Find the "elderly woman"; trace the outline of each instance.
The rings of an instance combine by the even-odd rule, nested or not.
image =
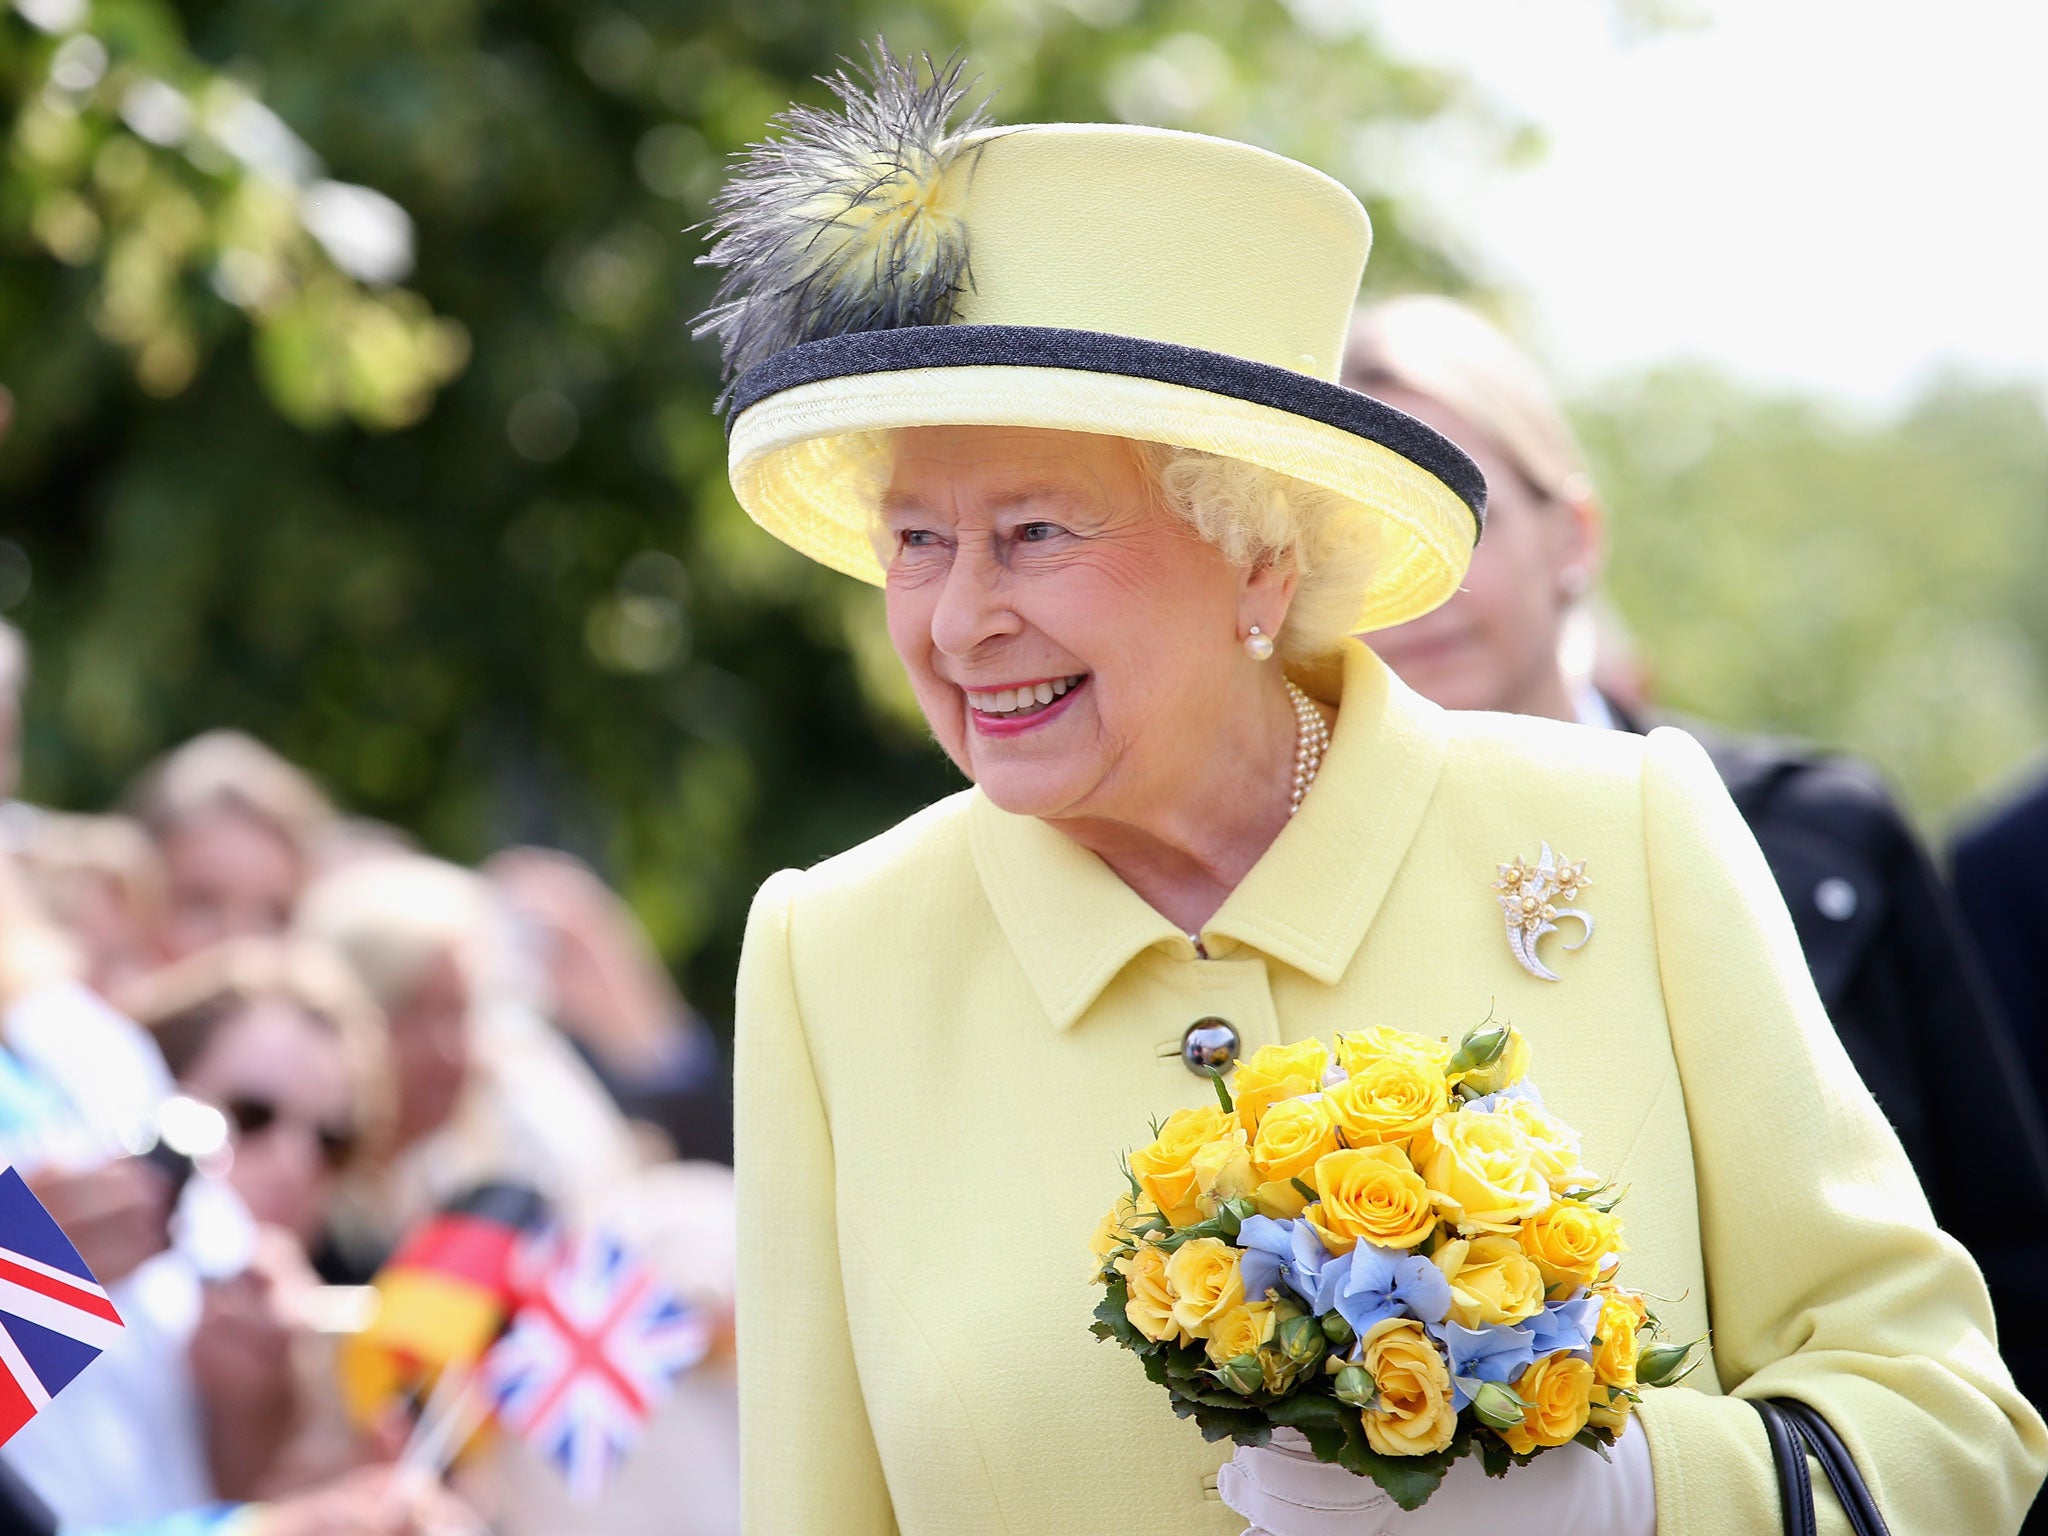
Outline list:
[[[1628,1273],[1684,1338],[1713,1331],[1708,1363],[1683,1386],[1648,1392],[1612,1463],[1574,1449],[1497,1483],[1466,1462],[1414,1516],[1344,1492],[1350,1474],[1244,1450],[1226,1480],[1237,1507],[1273,1532],[1529,1530],[1706,1536],[1776,1530],[1780,1512],[1764,1425],[1742,1397],[1797,1396],[1821,1410],[1849,1443],[1895,1531],[2013,1531],[2040,1478],[2048,1440],[1997,1357],[1982,1280],[1935,1226],[1904,1158],[1827,1026],[1768,870],[1699,747],[1676,730],[1639,737],[1520,718],[1449,714],[1413,695],[1349,634],[1417,617],[1453,593],[1478,532],[1484,489],[1470,462],[1431,430],[1334,382],[1370,233],[1357,201],[1317,172],[1242,145],[1149,129],[1073,125],[945,132],[953,91],[882,62],[872,98],[845,81],[846,118],[799,112],[724,194],[719,235],[734,489],[759,524],[813,558],[883,585],[890,633],[936,738],[973,785],[844,856],[769,880],[755,902],[741,972],[738,1052],[742,1387],[747,1529],[763,1533],[1233,1533],[1243,1526],[1216,1494],[1224,1453],[1177,1419],[1131,1361],[1091,1340],[1083,1255],[1134,1125],[1211,1096],[1200,1063],[1378,1022],[1438,1037],[1505,1016],[1532,1041],[1553,1108],[1584,1131],[1589,1161],[1630,1184]],[[1586,862],[1599,934],[1545,978],[1510,952],[1492,880],[1545,842]]]

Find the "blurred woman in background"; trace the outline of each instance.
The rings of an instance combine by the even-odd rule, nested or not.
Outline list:
[[[2048,1404],[2048,1217],[2048,1137],[2011,1039],[1986,1002],[1949,896],[1913,832],[1872,769],[1850,758],[1713,730],[1690,722],[1760,843],[1793,916],[1816,986],[1853,1061],[1902,1139],[1942,1225],[1966,1244],[1984,1269],[1999,1319],[2001,1348],[2033,1403]],[[1370,645],[1409,686],[1448,708],[1504,711],[1637,731],[1648,727],[1565,664],[1567,632],[1598,580],[1604,551],[1604,517],[1563,410],[1535,363],[1476,312],[1443,297],[1411,296],[1370,307],[1357,316],[1348,345],[1343,381],[1425,422],[1461,445],[1486,473],[1489,521],[1460,591],[1431,614],[1370,636]],[[1985,1166],[2012,1173],[1987,1184]]]
[[[144,771],[128,794],[132,811],[155,842],[164,863],[168,898],[161,943],[170,957],[179,958],[226,939],[280,935],[289,925],[300,894],[316,873],[324,843],[336,826],[335,812],[320,788],[304,773],[255,739],[235,731],[211,731],[192,739]]]
[[[479,1183],[506,1180],[532,1185],[572,1220],[591,1210],[631,1175],[640,1161],[625,1120],[583,1060],[520,993],[503,909],[483,878],[455,866],[415,855],[370,855],[323,876],[305,895],[296,931],[338,953],[388,1021],[394,1092],[393,1124],[387,1153],[349,1180],[334,1232],[341,1251],[327,1263],[329,1275],[360,1277],[377,1264],[406,1228],[453,1195]]]
[[[119,1003],[124,991],[163,963],[162,941],[167,907],[163,863],[152,841],[136,822],[124,816],[71,814],[45,811],[37,815],[21,853],[23,870],[42,905],[79,947],[83,982],[102,997]]]

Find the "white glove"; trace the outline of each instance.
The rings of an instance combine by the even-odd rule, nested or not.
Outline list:
[[[1651,1465],[1641,1425],[1632,1425],[1611,1450],[1611,1463],[1585,1447],[1571,1445],[1549,1450],[1501,1480],[1486,1477],[1476,1456],[1461,1458],[1429,1501],[1418,1511],[1405,1512],[1371,1481],[1314,1459],[1299,1432],[1278,1428],[1269,1447],[1240,1448],[1218,1476],[1218,1490],[1226,1506],[1252,1522],[1243,1536],[1496,1536],[1502,1529],[1523,1528],[1582,1536],[1656,1536],[1656,1513]]]

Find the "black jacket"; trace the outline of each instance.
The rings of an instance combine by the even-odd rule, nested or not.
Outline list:
[[[2048,1410],[2048,1137],[2024,1062],[1989,992],[1953,900],[1919,841],[1876,773],[1858,761],[1776,741],[1736,736],[1686,722],[1708,751],[1761,847],[1794,919],[1816,987],[1852,1061],[1900,1136],[1941,1226],[1967,1247],[1985,1273],[1999,1324],[2001,1350],[2028,1400]]]
[[[2048,777],[1958,838],[1953,851],[1954,882],[1964,915],[2039,1096],[2048,1101]]]

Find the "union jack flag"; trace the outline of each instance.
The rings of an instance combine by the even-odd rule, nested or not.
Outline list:
[[[711,1335],[703,1316],[661,1288],[647,1269],[611,1236],[596,1232],[566,1246],[482,1364],[485,1392],[505,1430],[534,1446],[560,1470],[574,1499],[596,1500],[613,1472],[638,1441],[645,1422],[668,1396],[677,1377],[705,1357]]]
[[[0,1169],[0,1443],[5,1443],[118,1337],[122,1325],[118,1312],[72,1245],[14,1168]]]

